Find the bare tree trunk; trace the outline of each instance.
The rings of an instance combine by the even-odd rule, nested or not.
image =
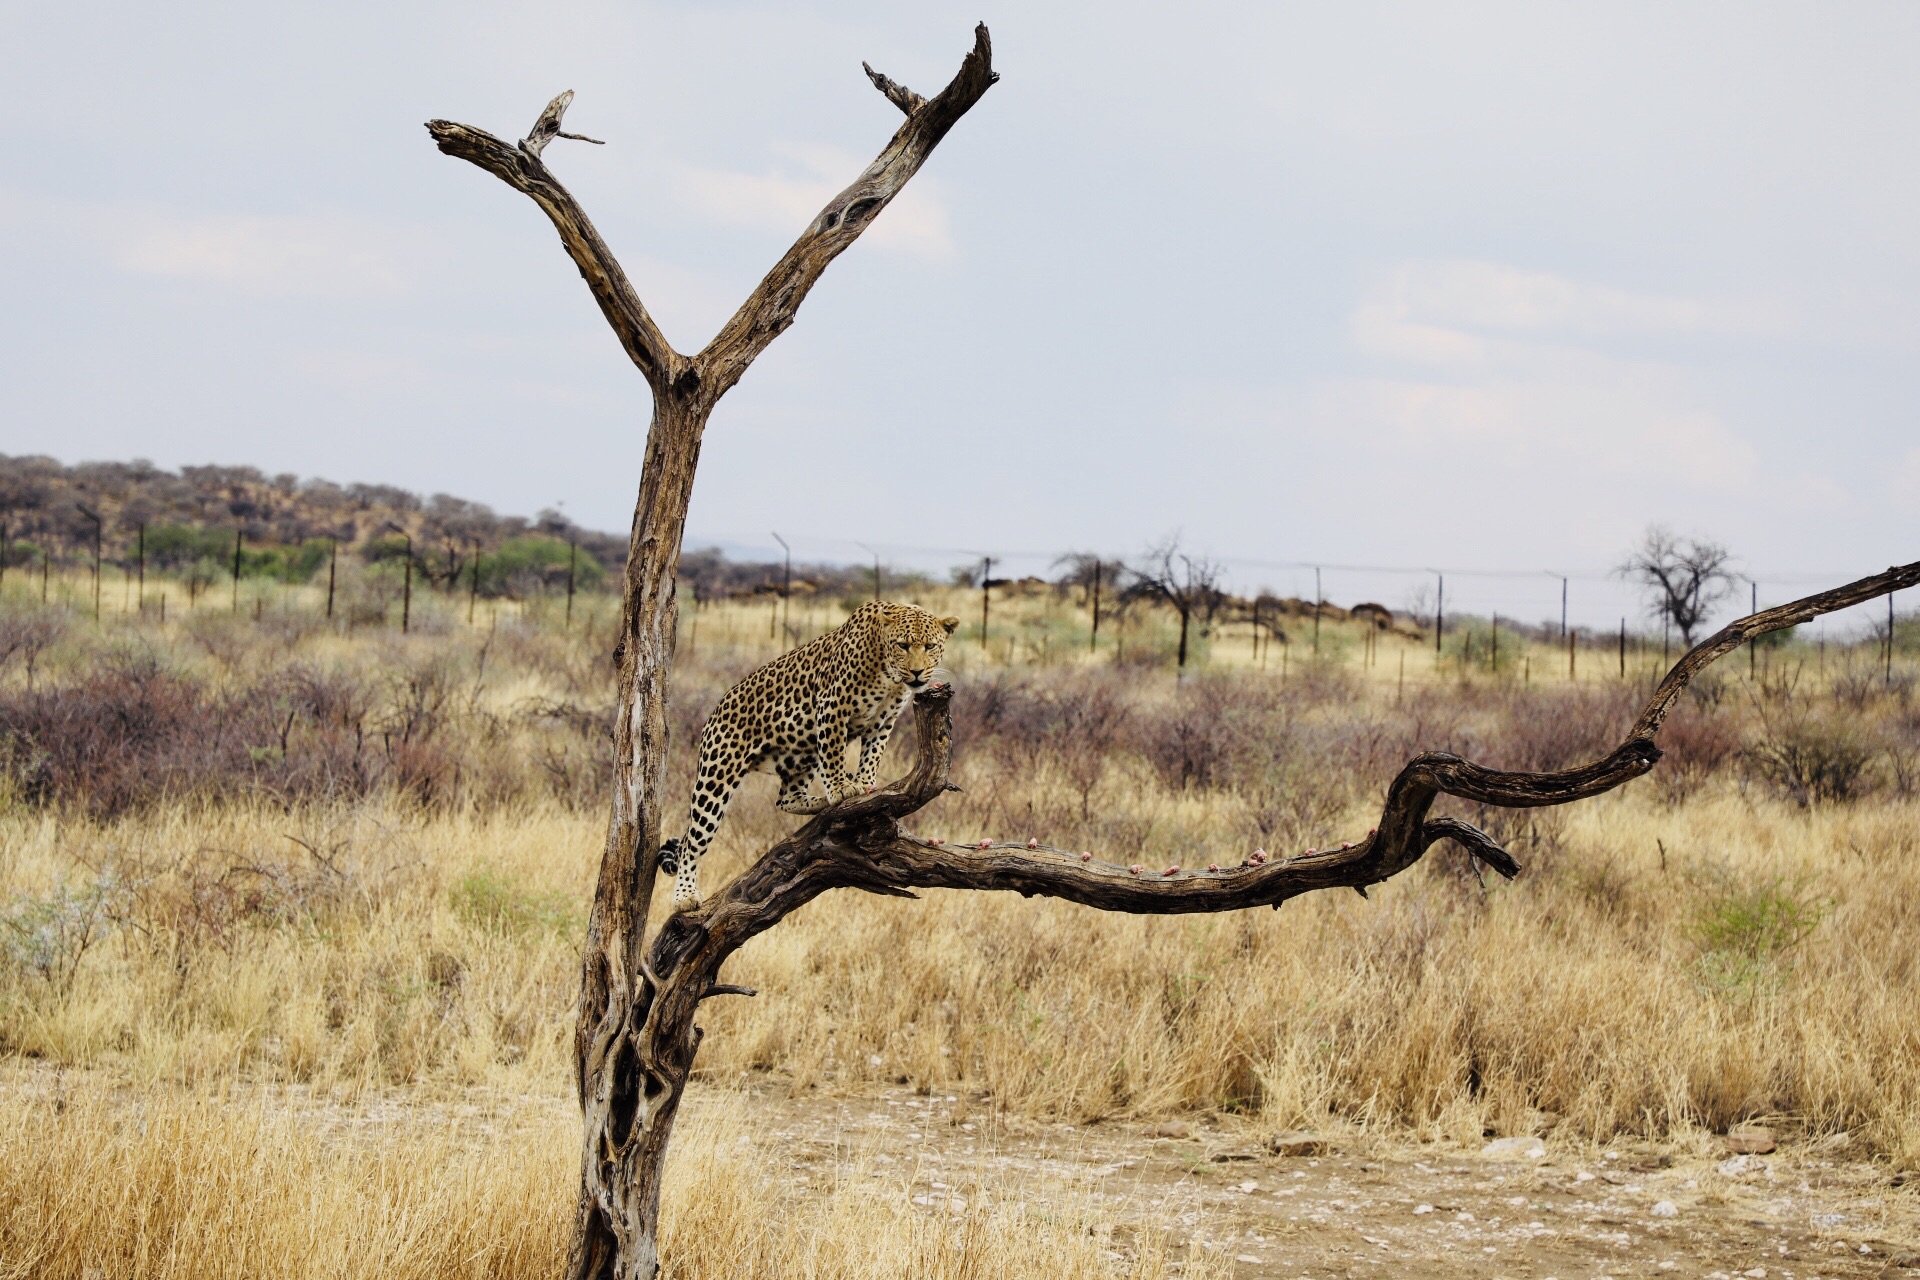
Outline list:
[[[646,1280],[657,1273],[660,1178],[672,1125],[699,1038],[691,1017],[709,991],[661,990],[646,961],[646,927],[657,862],[667,739],[665,708],[677,625],[676,572],[702,435],[714,406],[771,340],[788,327],[813,283],[901,190],[949,130],[995,81],[988,32],[982,25],[955,79],[930,101],[866,67],[870,80],[907,118],[874,162],[821,212],[709,345],[692,358],[673,350],[583,210],[543,163],[543,151],[555,137],[595,141],[560,129],[572,92],[555,97],[519,144],[443,119],[426,126],[441,151],[477,165],[533,199],[548,216],[629,357],[652,385],[654,408],[632,527],[619,640],[614,651],[619,697],[611,813],[583,958],[581,1004],[576,1033],[577,1084],[583,1109],[582,1186],[569,1274],[577,1280]],[[655,956],[677,971],[679,950],[704,926],[676,916],[656,939]]]

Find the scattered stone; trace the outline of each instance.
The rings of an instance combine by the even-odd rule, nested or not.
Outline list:
[[[1765,1174],[1769,1167],[1768,1162],[1754,1155],[1740,1154],[1719,1163],[1715,1168],[1723,1177],[1738,1178]]]
[[[1255,1161],[1258,1157],[1256,1152],[1244,1150],[1227,1150],[1214,1153],[1209,1158],[1211,1162],[1219,1163]]]
[[[1487,1144],[1480,1153],[1484,1158],[1506,1160],[1530,1159],[1537,1160],[1546,1157],[1546,1148],[1539,1138],[1528,1136],[1515,1136],[1493,1140]]]
[[[1732,1153],[1746,1155],[1757,1155],[1771,1153],[1776,1149],[1776,1139],[1772,1129],[1758,1125],[1739,1125],[1730,1129],[1725,1136],[1725,1147]]]
[[[1678,1216],[1678,1209],[1674,1202],[1663,1200],[1658,1202],[1651,1208],[1650,1213],[1656,1217],[1670,1218]]]
[[[1288,1131],[1274,1135],[1267,1140],[1267,1151],[1282,1157],[1305,1158],[1325,1156],[1333,1153],[1334,1147],[1330,1141],[1321,1135],[1306,1131]]]
[[[1424,1215],[1434,1212],[1434,1208],[1433,1204],[1423,1203],[1415,1206],[1412,1212],[1416,1215]]]
[[[1183,1122],[1173,1121],[1160,1124],[1153,1131],[1153,1136],[1161,1138],[1174,1139],[1184,1139],[1189,1137],[1191,1133],[1191,1127]]]

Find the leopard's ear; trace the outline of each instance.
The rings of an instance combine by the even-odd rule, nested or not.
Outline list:
[[[960,624],[960,618],[951,616],[939,619],[939,623],[950,636],[957,629]]]

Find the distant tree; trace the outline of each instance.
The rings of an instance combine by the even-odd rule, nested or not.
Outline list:
[[[1190,630],[1195,623],[1207,628],[1226,599],[1219,586],[1224,567],[1209,559],[1192,557],[1183,552],[1176,534],[1151,547],[1139,563],[1128,570],[1128,581],[1122,592],[1123,600],[1160,602],[1174,609],[1180,620],[1177,666],[1183,670],[1188,658]]]
[[[1731,593],[1735,579],[1728,567],[1733,557],[1728,549],[1709,540],[1680,538],[1663,525],[1649,526],[1640,543],[1615,572],[1642,587],[1647,598],[1650,615],[1670,621],[1679,630],[1683,643],[1691,648],[1694,634],[1715,607]]]
[[[1103,591],[1116,590],[1129,573],[1124,561],[1116,559],[1109,560],[1092,553],[1075,552],[1064,555],[1055,560],[1052,567],[1060,572],[1055,579],[1056,585],[1090,590],[1097,578]]]

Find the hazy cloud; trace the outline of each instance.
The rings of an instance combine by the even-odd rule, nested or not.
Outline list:
[[[869,162],[832,148],[801,144],[783,144],[773,149],[789,162],[784,171],[747,172],[691,167],[681,169],[675,191],[683,204],[733,225],[797,236],[835,195],[846,188]],[[940,197],[937,180],[919,176],[882,212],[861,241],[885,249],[937,258],[950,257],[954,251],[948,212]]]
[[[376,224],[345,216],[222,214],[190,216],[116,209],[99,212],[96,223],[109,242],[113,260],[123,269],[140,274],[209,283],[252,294],[304,297],[374,297],[402,295],[413,282],[401,236]]]

